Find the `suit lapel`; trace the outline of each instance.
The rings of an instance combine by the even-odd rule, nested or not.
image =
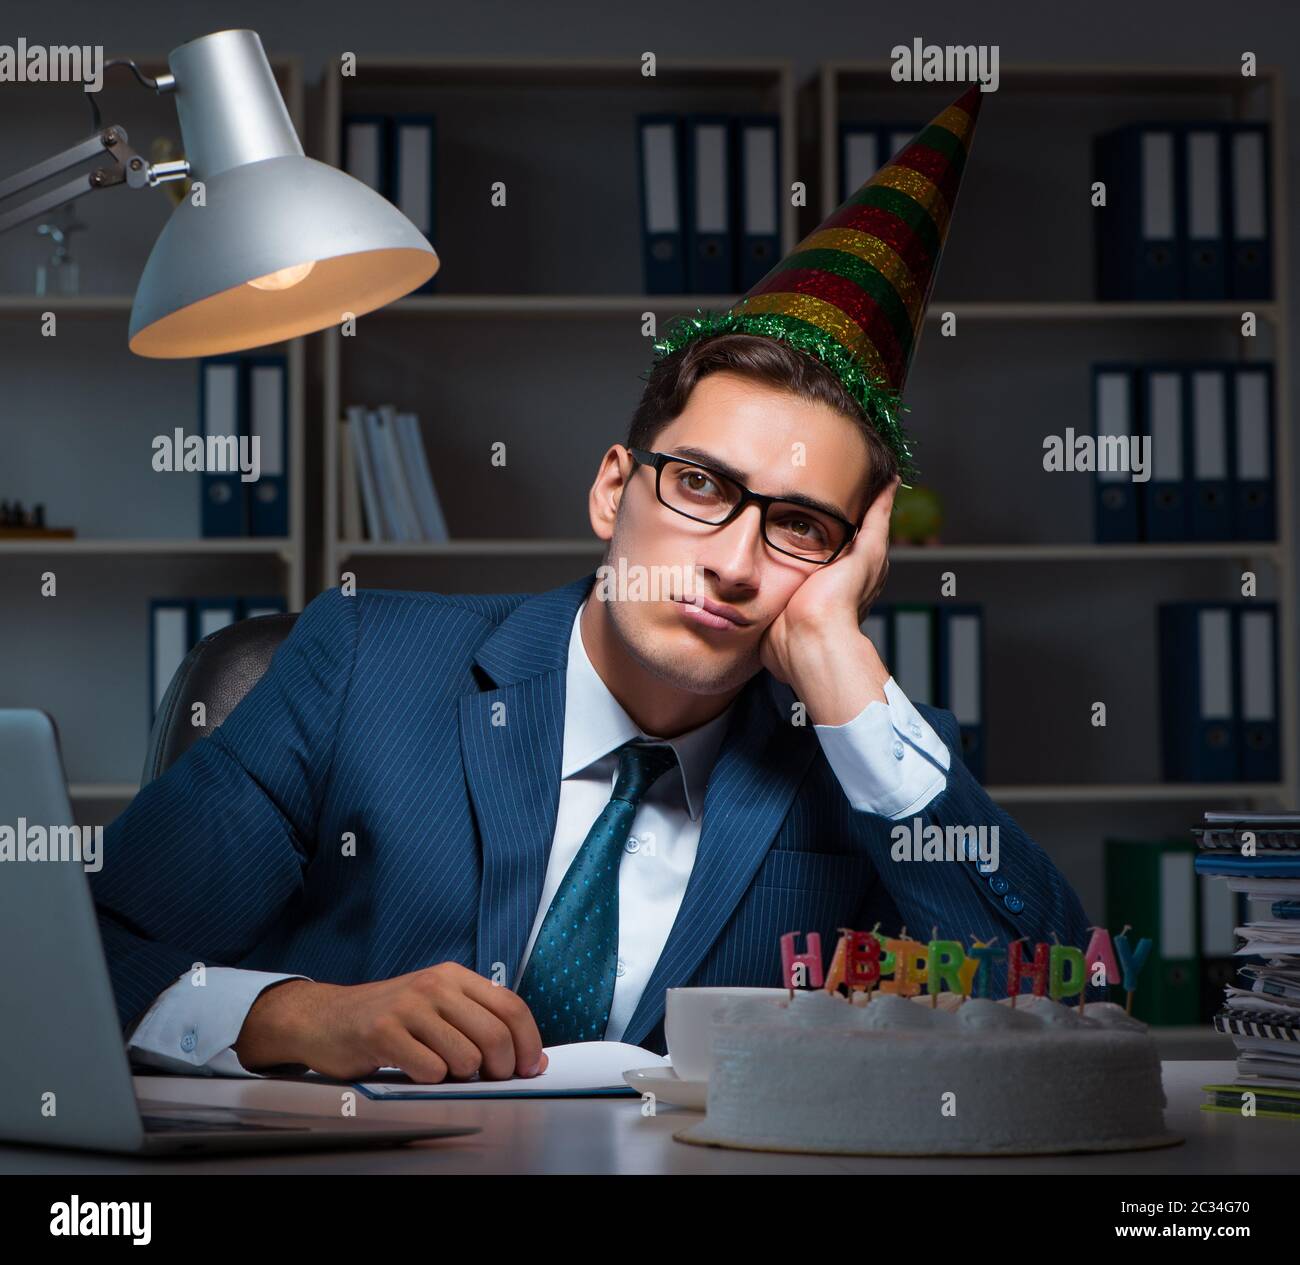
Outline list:
[[[491,678],[496,687],[466,694],[459,700],[459,732],[463,765],[479,828],[482,864],[475,970],[512,988],[541,895],[558,812],[563,743],[568,642],[577,610],[595,580],[595,573],[565,586],[531,597],[516,607],[475,652],[474,660]]]

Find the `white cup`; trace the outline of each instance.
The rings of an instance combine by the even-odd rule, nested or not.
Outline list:
[[[683,987],[666,990],[665,1036],[672,1067],[679,1078],[690,1081],[707,1081],[712,1066],[712,1022],[717,1011],[730,1001],[751,998],[788,996],[788,989],[767,987]]]

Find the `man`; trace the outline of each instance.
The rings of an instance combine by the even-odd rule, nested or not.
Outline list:
[[[664,989],[680,985],[780,983],[779,935],[817,931],[829,945],[842,925],[987,940],[1086,942],[1087,921],[1077,898],[1043,852],[990,801],[961,762],[954,716],[907,701],[860,625],[886,576],[889,511],[910,454],[893,410],[919,328],[978,105],[978,92],[950,108],[722,319],[691,323],[662,345],[627,442],[607,450],[590,491],[588,516],[612,566],[650,579],[646,590],[585,578],[535,597],[327,591],[308,605],[262,678],[226,721],[140,794],[107,831],[104,868],[92,879],[120,1014],[138,1059],[188,1070],[254,1070],[289,1064],[352,1079],[393,1064],[421,1082],[534,1075],[546,1066],[543,1045],[606,1038],[663,1050]],[[999,828],[998,868],[984,873],[968,858],[928,864],[891,860],[891,828],[919,817],[925,825]]]

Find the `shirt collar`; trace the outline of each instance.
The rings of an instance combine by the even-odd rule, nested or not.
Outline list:
[[[675,751],[690,818],[697,821],[702,813],[706,785],[719,751],[734,701],[720,715],[675,738],[662,739],[647,735],[635,724],[609,690],[590,661],[579,629],[585,601],[579,608],[571,629],[566,680],[566,703],[561,777],[568,778],[637,737],[670,744]]]

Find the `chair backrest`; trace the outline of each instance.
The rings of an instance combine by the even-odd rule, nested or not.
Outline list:
[[[267,615],[236,622],[208,635],[191,650],[177,670],[158,709],[150,735],[141,785],[145,785],[161,775],[197,740],[206,736],[222,723],[265,672],[276,649],[292,629],[297,613]],[[205,726],[191,724],[193,703],[202,702],[206,708]]]

